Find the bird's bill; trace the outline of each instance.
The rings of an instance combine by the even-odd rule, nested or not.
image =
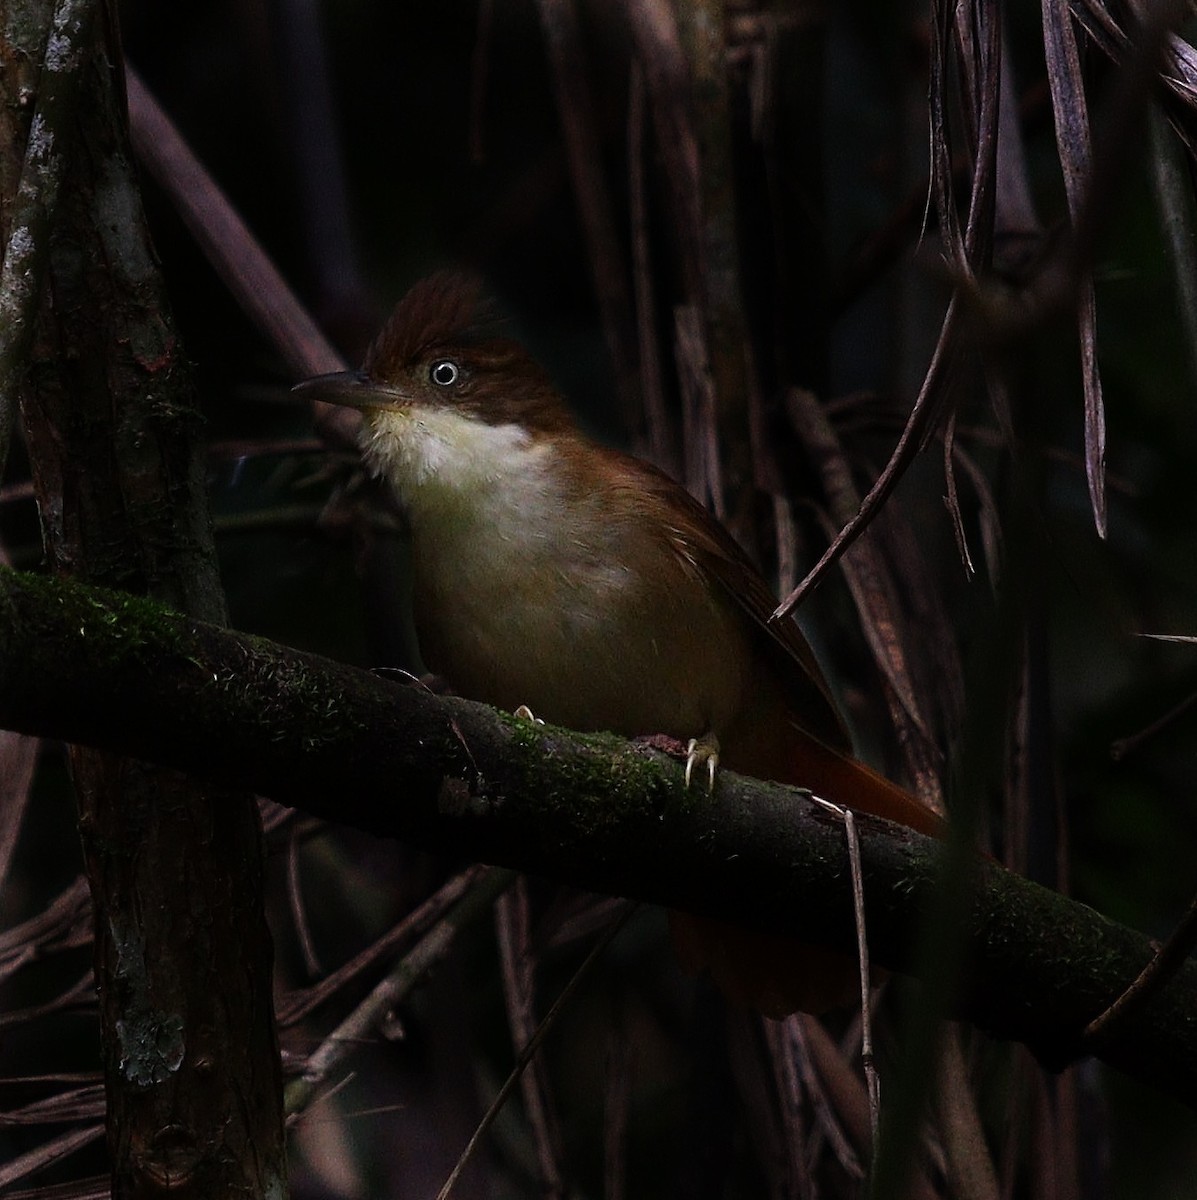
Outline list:
[[[346,371],[321,375],[306,380],[294,386],[291,392],[301,394],[306,399],[360,409],[384,409],[397,410],[409,407],[413,398],[393,387],[368,378],[360,372]]]

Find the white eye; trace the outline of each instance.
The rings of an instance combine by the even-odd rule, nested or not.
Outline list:
[[[455,362],[446,359],[434,362],[429,369],[429,377],[432,383],[441,387],[449,387],[456,383],[460,374],[459,368]]]

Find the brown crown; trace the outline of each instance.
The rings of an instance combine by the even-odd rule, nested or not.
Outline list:
[[[467,369],[462,384],[444,400],[478,414],[490,423],[520,422],[534,431],[563,431],[573,425],[549,376],[518,342],[503,336],[503,320],[478,279],[467,273],[443,270],[416,283],[404,296],[366,354],[362,369],[371,380],[402,386],[408,376],[441,356],[454,358]]]
[[[439,353],[477,345],[497,339],[501,333],[502,321],[493,304],[486,295],[479,279],[465,272],[441,271],[414,284],[397,305],[389,319],[367,352],[363,368],[370,377],[385,380],[412,365]]]

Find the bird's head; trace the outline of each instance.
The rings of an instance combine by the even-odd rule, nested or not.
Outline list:
[[[404,296],[369,349],[360,371],[318,376],[298,385],[296,390],[315,399],[362,409],[376,430],[394,425],[388,414],[405,418],[437,412],[472,423],[499,427],[520,426],[530,437],[563,432],[573,427],[568,412],[546,373],[519,343],[504,335],[501,320],[475,276],[446,270],[419,281]]]

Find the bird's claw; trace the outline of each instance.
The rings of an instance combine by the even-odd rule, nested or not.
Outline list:
[[[691,785],[693,771],[696,765],[706,764],[708,779],[707,789],[709,795],[713,793],[719,760],[719,742],[712,733],[701,738],[691,738],[688,743],[685,770],[685,785],[688,790]]]

